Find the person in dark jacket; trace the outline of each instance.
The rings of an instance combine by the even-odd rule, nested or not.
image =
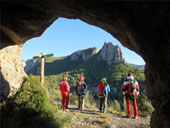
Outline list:
[[[82,111],[84,109],[85,95],[85,91],[87,87],[85,82],[84,81],[83,76],[80,76],[78,83],[77,81],[76,89],[76,93],[78,97],[78,109]]]

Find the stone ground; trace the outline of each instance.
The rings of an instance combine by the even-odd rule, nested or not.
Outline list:
[[[76,106],[70,105],[69,112],[72,116],[73,115],[72,121],[71,128],[150,128],[149,122],[150,124],[150,118],[148,118],[138,117],[137,119],[131,118],[130,119],[117,114],[113,114],[109,113],[108,112],[104,114],[98,113],[100,112],[96,109],[84,109],[82,112],[78,110]]]

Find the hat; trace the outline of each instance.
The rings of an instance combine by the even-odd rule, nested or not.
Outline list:
[[[132,76],[128,76],[127,79],[130,80],[134,80],[134,77]]]
[[[67,77],[65,75],[63,78],[63,81],[67,81]]]
[[[103,78],[100,80],[106,82],[106,78]]]
[[[80,79],[78,80],[83,81],[83,76],[80,76]]]

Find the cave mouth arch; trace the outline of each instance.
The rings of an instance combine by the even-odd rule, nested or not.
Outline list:
[[[1,1],[1,36],[1,40],[0,47],[1,49],[11,45],[20,45],[24,44],[26,40],[41,35],[50,24],[59,17],[63,17],[71,19],[79,19],[88,23],[99,27],[103,29],[108,32],[122,43],[126,47],[139,54],[144,59],[146,63],[145,68],[146,83],[147,87],[147,91],[151,100],[155,110],[152,115],[151,122],[151,127],[157,128],[170,126],[170,112],[169,108],[170,100],[170,87],[169,85],[170,81],[169,77],[170,67],[169,69],[170,61],[170,55],[169,32],[170,34],[169,23],[170,19],[169,14],[170,12],[169,7],[169,3],[165,2],[125,2],[127,3],[115,1],[113,2],[108,2],[104,0],[100,2],[92,1],[94,2],[88,2],[69,0],[60,1],[50,0],[52,1],[38,2],[17,2],[7,2]],[[2,62],[1,64],[1,72],[2,70]],[[3,54],[2,51],[1,58]]]
[[[56,57],[67,56],[72,54],[72,53],[77,51],[81,49],[85,49],[95,47],[99,50],[101,49],[105,42],[108,43],[108,42],[113,43],[114,46],[118,45],[120,48],[123,56],[122,56],[128,64],[133,64],[137,66],[142,66],[142,68],[145,64],[145,63],[141,57],[139,55],[125,47],[121,45],[122,44],[109,33],[100,28],[93,25],[90,25],[78,19],[59,18],[53,22],[46,30],[42,35],[36,38],[33,38],[25,42],[23,46],[23,51],[21,57],[25,61],[32,58],[35,54],[35,53],[39,53],[43,52],[48,54],[49,53],[53,53],[55,58]]]

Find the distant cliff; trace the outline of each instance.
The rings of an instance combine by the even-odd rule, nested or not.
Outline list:
[[[125,63],[125,60],[123,59],[121,50],[119,46],[117,44],[116,46],[112,43],[111,42],[107,43],[105,42],[101,50],[99,51],[98,56],[98,60],[105,60],[109,65],[114,62],[121,62]]]
[[[114,62],[121,62],[125,63],[125,61],[122,57],[122,53],[120,48],[117,44],[116,46],[111,42],[107,43],[105,42],[103,46],[99,52],[98,51],[96,47],[83,50],[81,50],[77,51],[70,55],[72,62],[73,60],[77,60],[81,59],[85,61],[86,61],[91,57],[95,55],[97,56],[97,60],[105,60],[109,65]]]
[[[89,48],[84,50],[80,50],[75,52],[70,55],[72,62],[73,60],[77,60],[81,59],[85,61],[87,61],[89,58],[98,53],[98,51],[96,47],[92,47],[94,48]]]
[[[31,74],[29,73],[39,75],[40,73],[40,60],[36,60],[30,59],[26,61],[26,67],[25,65],[24,69],[27,74]]]

